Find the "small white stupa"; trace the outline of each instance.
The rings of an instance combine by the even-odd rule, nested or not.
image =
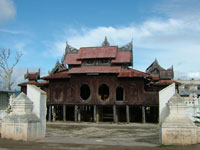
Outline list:
[[[13,101],[11,105],[12,112],[4,117],[2,122],[1,133],[1,137],[4,138],[18,140],[31,141],[41,139],[40,126],[40,119],[32,112],[33,110],[33,103],[24,93],[20,93],[20,95],[16,97]]]
[[[199,131],[198,127],[193,122],[186,114],[185,112],[186,110],[186,104],[183,98],[181,98],[177,93],[169,100],[168,104],[169,112],[170,112],[168,116],[163,122],[161,125],[161,143],[165,145],[182,145],[195,144],[200,142],[198,137]]]

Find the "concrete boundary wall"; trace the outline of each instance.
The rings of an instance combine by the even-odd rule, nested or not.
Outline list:
[[[174,83],[165,88],[160,91],[159,92],[159,123],[163,122],[166,117],[168,116],[169,112],[167,104],[170,99],[175,93],[176,92],[175,88],[175,84]]]
[[[33,113],[40,119],[41,127],[40,126],[41,132],[41,134],[44,138],[46,131],[46,92],[45,92],[39,88],[34,85],[27,85],[27,96],[32,100],[33,104]]]

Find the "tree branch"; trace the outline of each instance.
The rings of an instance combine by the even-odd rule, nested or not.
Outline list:
[[[13,69],[19,61],[22,56],[22,53],[17,52],[15,58],[15,62],[12,66],[11,69],[13,72]]]
[[[15,62],[11,65],[9,65],[9,61],[11,54],[11,53],[10,49],[0,49],[0,66],[1,70],[0,71],[2,70],[5,73],[1,74],[0,72],[0,76],[7,84],[8,88],[9,91],[14,82],[11,82],[11,78],[13,71],[14,68],[17,64],[22,56],[22,53],[17,52],[15,56]]]
[[[0,73],[0,77],[5,81],[7,80],[6,77],[1,74]]]

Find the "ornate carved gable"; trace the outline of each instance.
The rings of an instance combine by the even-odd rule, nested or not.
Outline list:
[[[57,61],[55,66],[50,73],[51,74],[53,74],[66,70],[66,68],[64,64],[62,64],[58,61]]]
[[[117,47],[119,46],[110,46],[110,44],[107,39],[107,37],[106,36],[103,42],[101,47],[82,47],[78,50],[66,44],[65,55],[62,60],[63,65],[64,64],[68,64],[69,68],[85,66],[85,65],[90,66],[120,66],[124,68],[127,68],[128,66],[132,66],[133,59],[132,50],[133,46],[133,42],[132,41],[129,43],[119,48]]]
[[[131,50],[132,52],[133,42],[132,40],[131,42],[119,48],[117,49],[119,50],[123,50],[121,51],[126,50]]]
[[[64,63],[65,58],[67,54],[74,53],[78,53],[79,50],[71,46],[66,42],[65,54],[64,54],[62,59],[62,63]]]
[[[40,79],[40,69],[38,69],[38,72],[29,72],[28,68],[27,70],[27,72],[24,76],[24,79],[28,79],[30,81],[38,81],[36,80]]]
[[[173,66],[168,69],[167,70],[161,67],[158,62],[156,58],[155,61],[146,69],[146,73],[150,74],[151,75],[157,76],[161,79],[173,79],[174,75],[173,68]]]

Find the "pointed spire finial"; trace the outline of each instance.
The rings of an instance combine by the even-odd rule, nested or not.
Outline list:
[[[26,74],[24,74],[24,79],[27,79],[27,77],[29,73],[28,67],[27,70]]]
[[[108,41],[106,35],[105,38],[102,44],[103,47],[108,46],[110,46],[110,43]]]
[[[69,52],[68,51],[68,41],[66,41],[65,53]]]
[[[59,64],[60,64],[59,60],[57,59],[56,65]]]
[[[130,42],[127,44],[117,49],[120,50],[128,50],[132,51],[133,47],[133,40],[132,38],[131,42]]]

